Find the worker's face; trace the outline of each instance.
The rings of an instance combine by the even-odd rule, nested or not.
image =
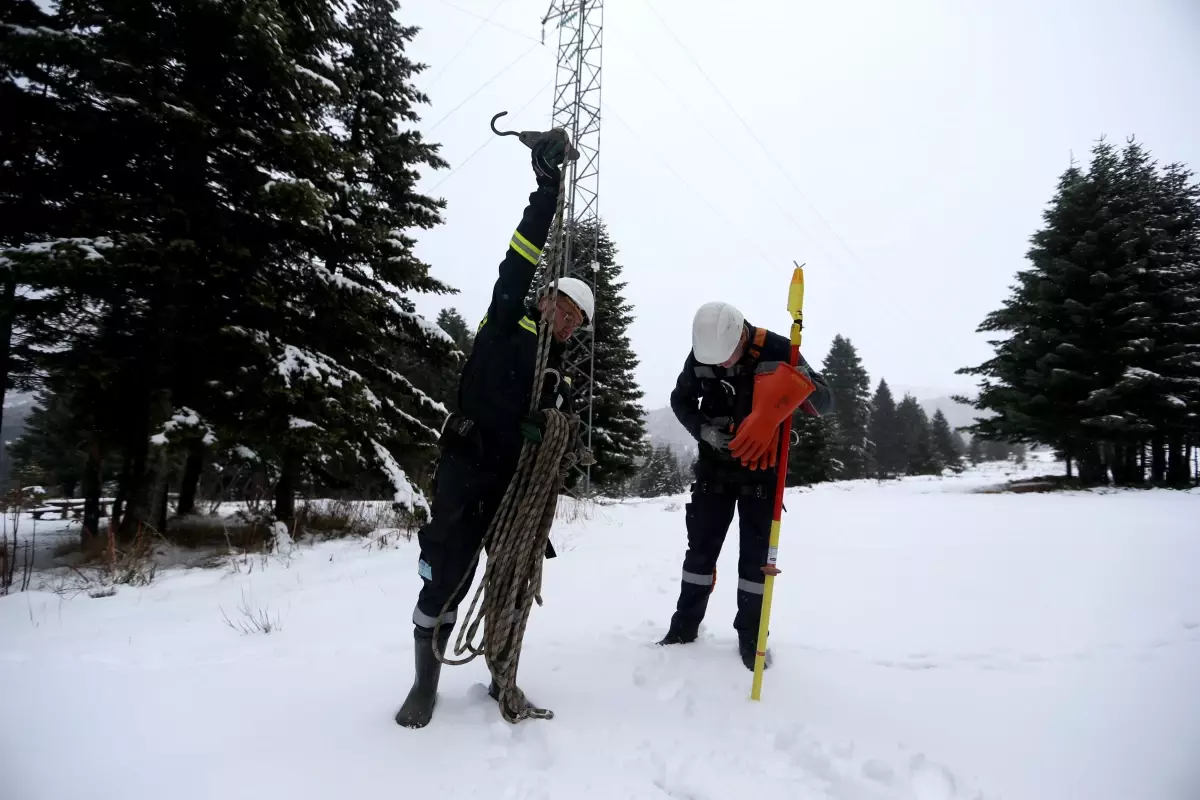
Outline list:
[[[559,294],[552,305],[549,295],[543,296],[539,305],[544,317],[550,318],[552,336],[558,341],[563,343],[570,338],[583,321],[583,313],[573,301],[563,294]]]

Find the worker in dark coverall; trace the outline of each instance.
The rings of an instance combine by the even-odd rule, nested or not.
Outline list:
[[[472,561],[517,467],[524,439],[539,441],[541,415],[531,416],[528,411],[537,357],[539,321],[546,316],[553,334],[538,407],[570,410],[570,380],[561,376],[564,345],[580,325],[593,319],[593,295],[587,284],[575,278],[558,278],[556,299],[544,293],[532,307],[525,300],[556,211],[562,165],[569,145],[565,137],[544,136],[531,150],[537,184],[501,262],[490,305],[476,335],[473,348],[460,377],[455,412],[447,419],[440,440],[440,458],[434,478],[431,520],[418,531],[420,551],[418,567],[423,583],[414,611],[415,679],[410,693],[396,717],[397,724],[419,729],[431,722],[441,665],[433,651],[434,626],[442,613],[437,652],[443,653],[457,618],[457,610],[473,581]],[[494,682],[489,693],[498,696]],[[555,555],[549,546],[546,557]]]
[[[754,407],[755,381],[790,368],[790,339],[746,323],[741,313],[730,304],[715,302],[701,306],[693,320],[693,345],[671,396],[671,406],[677,418],[700,445],[695,478],[685,516],[688,540],[677,607],[661,645],[689,643],[695,641],[715,584],[718,557],[736,508],[740,532],[735,628],[742,662],[753,671],[777,478],[777,469],[764,463],[744,464],[730,453],[731,441]],[[806,413],[819,416],[832,409],[833,397],[823,378],[801,356],[797,379],[806,384],[799,396],[805,398],[799,407]]]

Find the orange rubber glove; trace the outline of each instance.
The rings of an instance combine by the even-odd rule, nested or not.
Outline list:
[[[731,454],[745,465],[756,463],[766,454],[775,452],[778,442],[778,426],[794,412],[815,390],[815,385],[804,373],[788,364],[780,364],[774,372],[756,376],[752,411],[743,421],[730,445]],[[776,447],[771,447],[774,440]]]
[[[775,467],[778,460],[779,426],[776,426],[773,430],[772,438],[769,447],[757,461],[746,464],[753,470],[766,470]]]

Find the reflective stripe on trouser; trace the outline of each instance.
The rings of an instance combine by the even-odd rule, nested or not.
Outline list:
[[[672,630],[685,636],[694,636],[706,613],[709,599],[713,592],[713,573],[736,509],[739,520],[737,608],[734,626],[741,636],[755,636],[761,612],[764,576],[760,569],[766,562],[773,505],[771,497],[756,497],[729,492],[717,494],[695,492],[687,506],[685,517],[688,533],[688,547],[684,562],[679,597],[671,625]]]
[[[428,628],[434,628],[438,621],[436,617],[425,614],[418,605],[414,609],[412,617],[413,624],[419,627]],[[442,617],[441,622],[442,628],[446,628],[455,624],[457,620],[457,609],[447,611]]]

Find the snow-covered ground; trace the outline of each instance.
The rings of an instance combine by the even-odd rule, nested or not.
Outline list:
[[[748,700],[751,676],[737,658],[732,628],[735,580],[720,577],[701,641],[688,647],[656,648],[673,608],[685,542],[683,497],[565,509],[555,534],[561,556],[547,565],[544,608],[534,608],[521,665],[522,686],[557,718],[509,726],[486,697],[484,664],[444,668],[438,711],[430,727],[413,732],[391,720],[411,681],[411,610],[418,585],[415,541],[369,549],[363,539],[329,542],[234,569],[167,569],[147,588],[122,587],[111,597],[28,592],[0,599],[0,796],[8,800],[188,798],[550,798],[931,800],[990,798],[1025,800],[1196,800],[1200,789],[1200,494],[1157,491],[986,495],[973,490],[1004,478],[993,468],[953,478],[828,485],[788,494],[772,625],[775,666],[767,672],[762,703]],[[244,622],[239,606],[278,623],[271,633],[240,634],[225,621]],[[736,575],[736,521],[718,575]]]

